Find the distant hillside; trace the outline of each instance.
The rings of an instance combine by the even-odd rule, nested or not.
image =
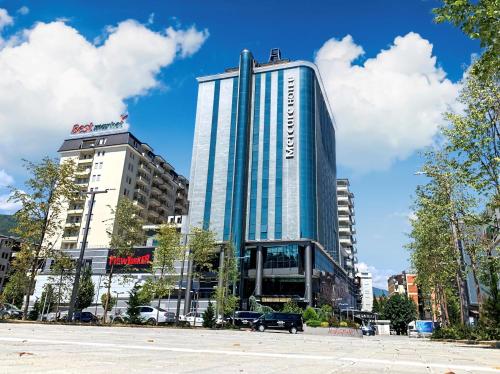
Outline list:
[[[388,295],[388,291],[386,290],[375,287],[373,287],[373,296],[375,297],[379,297],[383,296],[387,297]]]
[[[14,227],[15,225],[15,221],[13,216],[11,215],[6,215],[0,214],[0,235],[12,235],[12,233],[10,233],[10,229]]]

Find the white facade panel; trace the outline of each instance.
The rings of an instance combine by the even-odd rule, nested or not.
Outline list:
[[[283,168],[283,208],[282,219],[283,223],[282,234],[283,239],[295,240],[300,238],[300,223],[299,219],[300,215],[299,194],[299,162],[298,158],[299,140],[299,95],[300,90],[299,73],[299,69],[289,69],[284,71],[283,104],[283,148],[285,153],[288,134],[287,129],[288,123],[287,119],[289,78],[293,78],[295,86],[294,91],[293,89],[295,102],[294,107],[294,147],[295,153],[293,158],[285,158]]]
[[[214,173],[212,199],[210,218],[210,229],[216,233],[217,239],[222,241],[223,237],[225,208],[227,180],[227,176],[231,119],[233,79],[225,79],[220,82],[220,93],[219,98],[217,134],[214,164]]]
[[[259,121],[259,131],[258,162],[257,185],[256,214],[256,225],[255,240],[261,240],[261,218],[262,196],[262,186],[263,164],[264,129],[265,97],[265,84],[266,74],[262,74],[261,77],[260,106]],[[258,97],[256,92],[256,98]]]
[[[203,220],[208,171],[208,165],[211,129],[215,82],[204,82],[199,85],[197,108],[195,131],[195,142],[193,150],[193,163],[191,167],[191,176],[189,194],[190,207],[189,218],[189,226],[195,226],[202,227]]]

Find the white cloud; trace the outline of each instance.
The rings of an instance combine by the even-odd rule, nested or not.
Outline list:
[[[114,120],[126,110],[125,100],[146,94],[151,89],[159,86],[157,75],[161,69],[173,63],[176,58],[189,56],[199,49],[208,35],[208,31],[197,31],[194,27],[184,30],[169,29],[164,32],[155,32],[133,20],[127,20],[110,29],[100,45],[96,46],[87,40],[74,28],[62,22],[38,23],[31,29],[18,32],[21,37],[0,48],[0,149],[8,150],[0,153],[0,167],[17,162],[22,158],[35,159],[44,154],[53,153],[75,123],[97,122]]]
[[[177,43],[178,49],[182,57],[186,57],[192,55],[198,51],[201,46],[208,37],[210,33],[206,29],[201,32],[197,31],[194,26],[186,30],[176,30],[171,27],[167,28],[166,32],[169,37],[173,39]]]
[[[372,275],[372,279],[373,287],[380,288],[386,290],[388,289],[387,279],[392,275],[399,272],[389,269],[378,269],[373,266],[367,264],[363,262],[357,263],[357,268],[359,272],[370,272]]]
[[[446,73],[436,64],[436,57],[432,55],[432,44],[416,33],[411,32],[406,35],[396,37],[393,44],[388,49],[380,51],[376,57],[367,59],[361,66],[352,64],[365,53],[363,48],[355,43],[349,34],[341,40],[333,39],[328,40],[317,53],[315,59],[320,71],[336,120],[338,130],[337,145],[339,163],[358,172],[387,169],[394,162],[399,159],[405,159],[415,151],[432,143],[439,125],[443,123],[442,112],[454,104],[460,86],[446,79]]]
[[[14,182],[14,181],[13,177],[6,173],[5,170],[1,169],[0,170],[0,187],[5,187],[13,184]]]
[[[21,204],[17,202],[12,202],[8,201],[10,194],[0,194],[0,214],[12,214],[16,212],[21,208]]]
[[[13,19],[8,13],[6,9],[0,8],[0,31],[2,31],[5,27],[13,24]]]
[[[27,6],[23,6],[17,10],[17,14],[18,13],[22,15],[27,15],[30,11],[30,10]]]

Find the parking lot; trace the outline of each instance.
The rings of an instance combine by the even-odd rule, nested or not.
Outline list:
[[[7,373],[230,373],[416,373],[467,373],[500,372],[500,350],[490,348],[452,343],[441,343],[395,336],[354,338],[313,335],[305,333],[294,335],[284,332],[264,332],[193,329],[78,326],[21,323],[0,323],[0,373]]]

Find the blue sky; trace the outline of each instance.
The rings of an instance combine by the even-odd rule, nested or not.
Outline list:
[[[419,180],[413,173],[419,168],[418,150],[431,143],[443,109],[452,107],[459,81],[472,55],[480,51],[478,43],[471,41],[451,26],[433,24],[431,10],[439,1],[255,1],[251,2],[209,1],[0,1],[0,8],[8,13],[0,21],[0,77],[13,80],[10,86],[0,86],[0,112],[8,113],[3,120],[0,113],[0,165],[0,212],[13,210],[5,201],[7,181],[21,186],[24,177],[19,158],[36,159],[57,149],[73,122],[72,116],[53,103],[64,102],[66,91],[77,98],[70,102],[75,108],[75,121],[89,121],[112,116],[122,110],[128,111],[132,132],[171,162],[180,173],[189,174],[197,89],[195,77],[219,72],[228,67],[237,66],[239,51],[248,47],[259,61],[266,61],[271,47],[280,47],[285,58],[316,61],[320,67],[337,122],[339,150],[338,176],[350,178],[355,197],[359,259],[377,275],[376,283],[381,285],[386,274],[408,268],[405,244],[412,193]],[[77,55],[84,78],[70,74],[66,82],[76,79],[74,85],[54,84],[41,78],[71,70],[73,55]],[[94,56],[100,63],[114,58],[128,65],[124,67],[94,69]],[[37,91],[50,94],[45,105],[38,103]],[[156,44],[166,52],[159,55],[146,46]],[[104,45],[114,38],[114,45],[103,57]],[[60,25],[43,31],[43,26],[59,20]],[[144,37],[130,38],[133,32],[145,32]],[[113,87],[113,95],[101,91],[108,87]],[[88,71],[97,72],[95,76],[84,74]],[[30,82],[19,87],[17,81]],[[136,22],[123,25],[130,18]],[[10,73],[6,67],[16,66]],[[87,91],[74,88],[90,87]]]

